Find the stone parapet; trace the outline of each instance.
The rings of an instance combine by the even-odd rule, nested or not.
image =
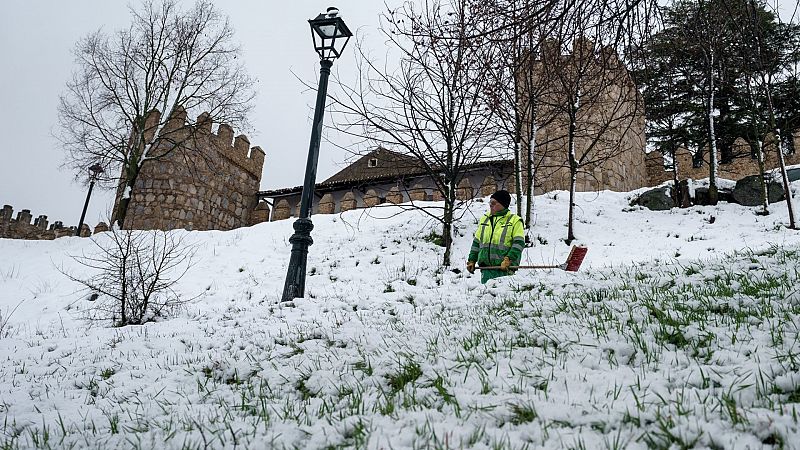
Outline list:
[[[109,229],[108,225],[104,222],[99,222],[95,227],[93,232],[95,234],[109,231]]]
[[[340,209],[342,212],[357,209],[357,201],[353,192],[349,190],[344,196],[342,200]]]
[[[465,177],[460,181],[456,190],[456,198],[463,201],[470,199],[474,197],[474,190],[471,183],[469,179]]]
[[[647,175],[649,181],[649,185],[658,185],[664,182],[672,179],[671,171],[667,171],[664,161],[663,155],[659,151],[654,151],[647,154],[645,158],[645,162]]]
[[[282,220],[290,218],[292,214],[291,207],[289,203],[286,199],[282,199],[277,202],[274,210],[272,218],[273,221],[278,220]]]
[[[409,192],[409,199],[412,201],[423,201],[427,200],[427,190],[421,183],[416,183]]]
[[[393,186],[389,191],[386,196],[386,201],[390,203],[397,204],[403,203],[404,199],[403,194],[398,186]]]
[[[676,152],[675,161],[679,180],[686,179],[700,179],[709,177],[709,164],[706,157],[695,166],[694,155],[684,147],[680,147]],[[725,179],[736,180],[760,173],[757,159],[746,156],[740,156],[727,163],[719,163],[717,172],[717,176]],[[673,179],[673,169],[664,167],[664,160],[660,152],[655,151],[648,154],[646,160],[648,176],[648,185],[654,186]],[[770,134],[763,139],[764,162],[765,170],[773,170],[780,167],[779,160],[774,137]],[[743,138],[737,138],[734,142],[733,146],[734,154],[750,154],[750,146]],[[796,152],[784,156],[785,166],[800,164],[800,153]],[[800,145],[800,132],[795,132],[794,136]],[[707,148],[703,148],[704,155],[708,154]],[[660,163],[661,171],[656,168]]]
[[[318,214],[334,214],[336,205],[332,193],[326,193],[320,200],[318,204]]]
[[[75,226],[69,227],[64,227],[61,221],[56,221],[50,224],[46,215],[39,215],[34,220],[30,210],[24,209],[18,213],[16,218],[13,218],[13,207],[5,204],[0,212],[0,238],[15,239],[38,240],[52,240],[60,237],[69,236],[74,236],[77,229]],[[81,237],[87,237],[92,235],[88,225],[84,223],[82,230]]]
[[[480,187],[480,194],[485,197],[491,195],[498,190],[497,188],[497,184],[494,177],[490,175],[486,177]]]
[[[270,209],[269,204],[265,201],[260,201],[254,209],[253,213],[251,215],[250,225],[253,225],[264,222],[268,222],[270,219]]]
[[[378,205],[380,201],[379,197],[374,189],[370,189],[364,194],[363,199],[365,207],[370,207]]]

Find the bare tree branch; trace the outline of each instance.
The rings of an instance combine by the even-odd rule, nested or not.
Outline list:
[[[248,127],[247,116],[253,106],[253,80],[246,74],[241,60],[239,47],[233,44],[233,31],[227,19],[218,12],[209,0],[200,0],[188,11],[179,10],[176,0],[147,0],[139,10],[131,8],[132,23],[127,29],[111,34],[97,31],[80,40],[74,50],[77,68],[60,99],[59,108],[60,140],[66,152],[65,165],[80,177],[89,165],[98,163],[106,170],[100,186],[119,189],[120,203],[113,219],[123,225],[130,193],[144,164],[165,157],[174,151],[191,153],[185,160],[209,164],[209,159],[192,145],[183,145],[194,140],[198,128],[192,120],[183,120],[188,112],[193,118],[206,111],[205,121],[230,124],[244,130]]]

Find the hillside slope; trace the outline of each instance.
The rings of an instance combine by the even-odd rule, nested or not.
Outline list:
[[[521,273],[485,286],[462,270],[477,219],[488,205],[475,201],[457,225],[453,271],[439,266],[442,252],[429,237],[438,228],[425,214],[393,206],[315,217],[306,298],[280,304],[290,247],[291,219],[228,232],[181,232],[197,249],[196,262],[176,289],[189,303],[170,318],[140,326],[113,328],[80,319],[92,302],[62,272],[84,277],[87,271],[70,257],[94,251],[89,239],[65,238],[50,242],[0,240],[0,310],[4,326],[0,338],[1,448],[649,448],[704,446],[714,448],[787,448],[800,441],[796,408],[800,399],[798,252],[800,233],[785,229],[785,205],[773,205],[771,216],[756,216],[753,209],[731,204],[658,212],[628,207],[630,193],[579,194],[576,235],[590,250],[579,273],[556,270]],[[534,246],[524,252],[524,263],[562,263],[569,249],[564,243],[567,193],[558,192],[535,198]]]

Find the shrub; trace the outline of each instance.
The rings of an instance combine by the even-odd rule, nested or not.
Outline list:
[[[89,320],[111,321],[112,326],[121,326],[142,324],[164,316],[184,302],[172,288],[191,267],[195,248],[186,244],[183,237],[177,232],[119,230],[115,228],[101,238],[92,238],[96,252],[72,257],[80,264],[96,274],[86,278],[65,273],[70,279],[83,285],[89,297],[95,300],[88,310],[85,318]]]

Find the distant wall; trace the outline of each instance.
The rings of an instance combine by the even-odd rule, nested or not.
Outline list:
[[[679,180],[688,179],[700,179],[709,177],[709,166],[706,160],[701,161],[698,167],[694,166],[692,153],[681,146],[676,153],[675,163]],[[751,157],[738,157],[727,163],[719,163],[717,176],[721,178],[736,180],[759,173],[758,161]],[[673,169],[672,164],[667,164],[659,151],[653,151],[646,155],[646,163],[649,185],[654,186],[673,179]],[[778,155],[774,137],[770,134],[764,138],[765,170],[771,170],[779,167]],[[734,143],[734,154],[750,153],[750,145],[742,138],[738,138]],[[800,164],[800,153],[796,152],[784,156],[784,161],[787,166]],[[793,134],[796,149],[800,149],[800,130]]]
[[[50,225],[46,215],[40,215],[34,218],[30,210],[24,209],[17,213],[16,218],[14,216],[14,211],[12,205],[4,205],[0,213],[0,238],[38,240],[50,240],[65,236],[74,236],[77,230],[76,226],[64,227],[61,221],[55,221]],[[89,237],[92,233],[87,224],[83,224],[81,232],[81,237]],[[95,228],[95,232],[108,230],[106,224],[102,222]]]

